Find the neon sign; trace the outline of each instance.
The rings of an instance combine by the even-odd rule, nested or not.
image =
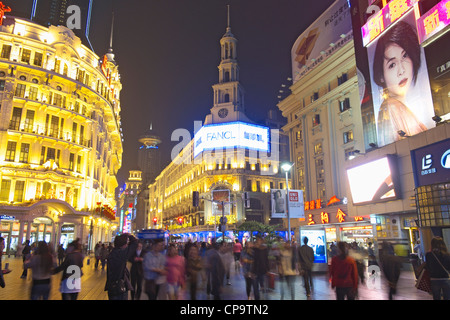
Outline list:
[[[417,21],[417,26],[419,41],[420,44],[427,40],[450,24],[450,0],[443,0],[426,13],[420,17],[418,17],[419,13],[419,10],[415,10]]]
[[[3,23],[3,20],[6,12],[11,12],[11,8],[7,6],[5,6],[1,1],[0,4],[0,25],[4,24]]]
[[[374,14],[366,24],[361,28],[363,41],[363,45],[366,46],[372,41],[376,38],[392,24],[396,21],[401,17],[419,1],[417,0],[392,0],[381,10]]]

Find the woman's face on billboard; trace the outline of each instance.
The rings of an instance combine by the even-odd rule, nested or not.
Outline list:
[[[404,49],[395,43],[391,43],[386,47],[384,56],[383,71],[385,84],[391,98],[401,98],[405,96],[410,86],[413,79],[413,63],[411,59]]]

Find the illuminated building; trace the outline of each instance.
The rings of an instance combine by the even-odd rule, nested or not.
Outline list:
[[[430,13],[442,11],[448,1],[429,1],[443,5],[437,9],[428,8],[419,12],[415,0],[402,7],[403,1],[373,1],[369,9],[367,1],[355,1],[337,0],[310,26],[302,33],[292,47],[293,84],[290,88],[291,94],[277,105],[289,122],[283,129],[289,134],[291,158],[295,161],[293,180],[293,188],[305,190],[305,219],[293,221],[293,226],[299,228],[299,239],[304,236],[319,238],[329,246],[334,241],[358,242],[363,248],[370,242],[374,242],[376,251],[384,240],[392,243],[398,255],[407,256],[419,238],[423,238],[429,246],[430,234],[450,237],[444,228],[450,224],[449,212],[446,206],[442,206],[448,197],[437,199],[430,190],[448,190],[449,170],[442,169],[446,165],[444,160],[448,146],[449,130],[448,76],[444,73],[449,57],[448,51],[441,49],[449,42],[448,25],[441,26],[438,32],[420,44],[424,55],[415,88],[410,94],[420,93],[420,105],[416,106],[417,117],[426,125],[427,131],[410,135],[398,129],[394,143],[381,140],[377,120],[381,107],[381,98],[386,99],[386,88],[377,87],[373,79],[375,45],[378,39],[400,21],[413,25],[412,30],[416,30],[415,23],[425,22]],[[422,166],[427,170],[441,170],[441,174],[434,175],[434,180],[417,184],[420,177],[433,171],[424,172]],[[375,23],[377,18],[384,19],[383,23]],[[426,91],[430,84],[433,90]],[[428,67],[428,77],[424,73]],[[434,107],[433,114],[428,113]],[[423,152],[430,152],[420,157]]]
[[[57,245],[62,241],[79,238],[84,245],[91,245],[99,241],[110,241],[115,224],[115,189],[118,185],[116,175],[122,161],[122,137],[120,131],[120,92],[122,88],[119,72],[111,49],[104,57],[99,57],[81,43],[71,30],[63,26],[51,26],[47,28],[27,20],[8,16],[0,27],[0,84],[1,88],[0,171],[0,209],[2,213],[2,235],[7,236],[8,249],[13,250],[26,239],[33,241],[44,240]],[[70,236],[62,231],[73,230]]]
[[[237,60],[237,42],[228,23],[226,32],[220,40],[221,50],[221,61],[219,67],[219,82],[213,86],[213,106],[203,126],[195,124],[195,135],[187,144],[172,152],[172,161],[156,178],[149,186],[149,228],[161,228],[168,229],[172,235],[179,235],[185,242],[188,237],[195,241],[207,241],[219,234],[214,232],[223,214],[227,220],[227,231],[235,230],[240,223],[247,221],[257,221],[267,224],[283,222],[270,220],[270,189],[285,187],[285,177],[279,170],[280,161],[286,158],[288,149],[284,137],[278,138],[278,130],[271,130],[267,126],[254,123],[246,117],[244,103],[244,90],[239,81],[239,68]],[[199,205],[194,207],[193,198],[193,191],[199,192]],[[210,202],[214,198],[232,204],[225,204],[223,213],[220,204]],[[243,198],[245,192],[249,197],[249,207],[245,208]],[[262,151],[270,146],[270,153]],[[255,138],[249,147],[249,138]],[[235,237],[230,232],[226,236]]]

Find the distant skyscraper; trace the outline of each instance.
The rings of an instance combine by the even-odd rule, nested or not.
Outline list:
[[[10,1],[4,0],[5,4],[10,6],[12,9],[11,15],[29,19],[47,27],[51,25],[57,26],[62,25],[67,27],[67,19],[73,15],[73,11],[66,12],[71,5],[75,5],[80,8],[81,22],[81,29],[71,29],[82,41],[87,46],[93,50],[92,46],[89,39],[89,32],[93,1],[95,0],[18,0]]]
[[[158,146],[161,142],[160,138],[157,134],[153,129],[151,124],[149,129],[139,138],[139,142],[142,144],[138,152],[138,166],[142,172],[142,176],[144,184],[152,183],[159,174],[161,170],[161,156],[160,151]]]

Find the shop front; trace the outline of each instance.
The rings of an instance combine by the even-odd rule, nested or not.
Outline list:
[[[73,224],[63,224],[61,227],[60,239],[59,244],[63,246],[64,249],[67,249],[68,244],[75,240],[75,225]]]
[[[18,237],[19,233],[19,227],[20,225],[15,216],[4,215],[0,215],[0,236],[5,239],[5,247],[3,253],[8,254],[15,254],[17,251],[19,241]]]

